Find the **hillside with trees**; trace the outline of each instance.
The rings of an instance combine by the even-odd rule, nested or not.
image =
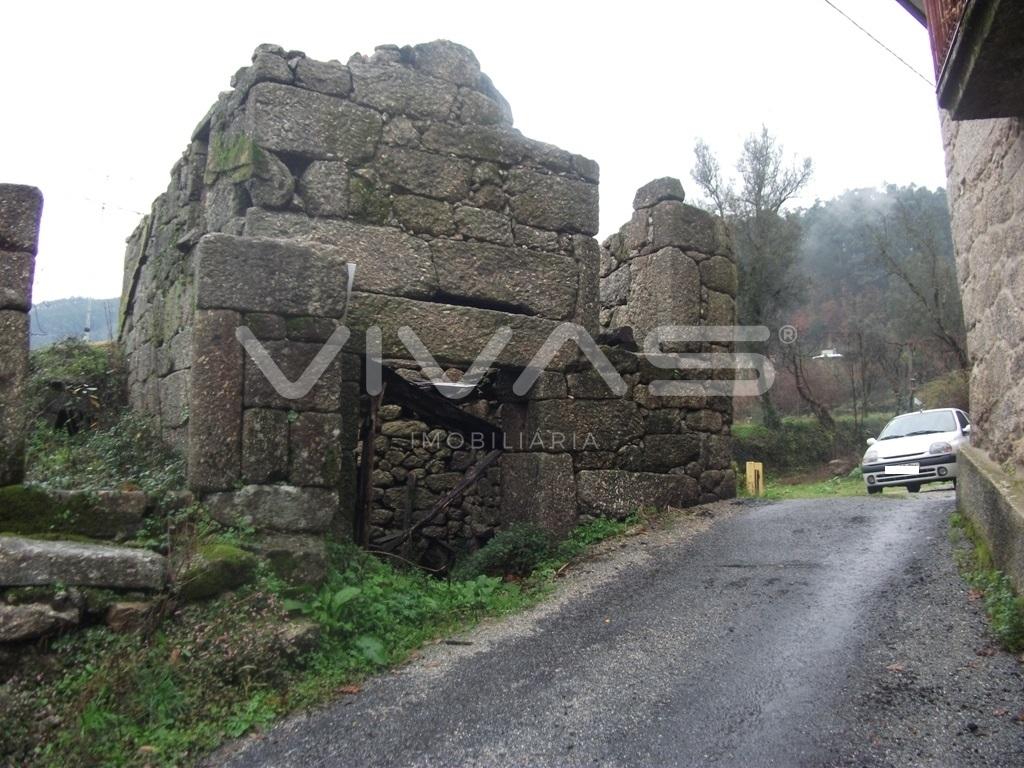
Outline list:
[[[882,420],[913,407],[967,406],[968,359],[945,190],[906,186],[853,190],[801,210],[791,204],[812,177],[811,158],[787,158],[783,147],[764,127],[743,143],[732,175],[704,142],[697,142],[692,176],[703,196],[702,205],[724,219],[732,236],[739,271],[738,322],[744,325],[767,325],[774,333],[766,351],[778,371],[775,386],[758,401],[736,401],[736,425],[756,425],[778,430],[786,417],[810,417],[831,441],[833,456],[854,454]],[[797,329],[795,342],[781,343],[777,331],[786,324]]]
[[[89,329],[89,340],[98,342],[111,339],[116,331],[120,298],[100,299],[73,297],[34,304],[31,313],[31,327],[30,344],[33,349],[45,347],[67,338],[84,338],[87,326]]]

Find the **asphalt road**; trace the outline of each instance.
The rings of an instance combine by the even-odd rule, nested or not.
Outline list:
[[[232,766],[690,766],[1024,766],[1024,677],[1019,660],[993,648],[980,608],[956,572],[948,533],[954,495],[942,491],[911,496],[714,505],[712,518],[695,518],[637,536],[569,574],[554,600],[526,614],[479,628],[463,637],[472,645],[436,645],[403,669],[377,679],[327,709],[294,719],[213,759]]]

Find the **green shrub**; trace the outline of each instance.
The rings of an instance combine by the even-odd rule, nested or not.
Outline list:
[[[351,545],[331,544],[331,558],[334,565],[327,581],[306,599],[285,601],[285,605],[304,614],[319,624],[330,635],[330,654],[351,674],[373,670],[379,666],[401,660],[420,643],[456,625],[490,614],[507,612],[526,603],[527,599],[518,587],[484,575],[462,582],[441,580],[415,570],[398,570]]]
[[[44,664],[25,665],[4,684],[0,714],[0,765],[37,766],[75,765],[164,766],[191,765],[224,740],[239,737],[282,714],[337,697],[340,686],[349,686],[385,665],[403,661],[423,642],[465,628],[482,617],[508,613],[537,601],[550,583],[550,574],[515,584],[482,574],[464,581],[445,581],[414,570],[400,570],[349,544],[328,544],[331,569],[325,584],[292,600],[281,600],[264,569],[257,569],[256,582],[205,602],[182,605],[152,634],[116,634],[99,625],[54,640]],[[574,557],[592,543],[624,531],[631,523],[598,519],[580,526],[554,552],[557,558]],[[504,540],[520,540],[533,555],[540,548],[541,536],[535,526],[517,526]],[[224,544],[211,544],[207,554],[225,554]],[[554,568],[563,561],[552,560],[542,566]],[[309,621],[294,621],[298,611]]]
[[[499,576],[508,575],[527,576],[548,556],[553,542],[548,533],[534,524],[526,523],[517,523],[498,533],[481,548],[458,563],[452,573],[453,578],[461,580],[471,579],[480,575]]]
[[[955,542],[965,538],[971,546],[957,550],[957,557],[962,576],[976,590],[982,594],[986,611],[992,631],[1005,649],[1013,653],[1024,651],[1024,596],[1017,595],[1010,579],[1005,573],[995,568],[990,548],[971,520],[956,512],[951,519],[951,536]]]
[[[858,458],[865,449],[866,437],[877,435],[889,418],[884,416],[876,416],[865,420],[862,429],[857,429],[852,419],[840,417],[836,419],[836,432],[832,434],[824,430],[815,419],[786,417],[779,429],[772,429],[759,425],[733,425],[733,457],[741,468],[747,460],[763,462],[767,471],[785,473],[821,466],[834,458]]]
[[[110,342],[94,344],[70,338],[31,353],[27,398],[30,419],[44,415],[48,404],[58,397],[104,422],[106,414],[116,414],[126,402],[126,377],[122,357],[116,344]]]
[[[969,410],[969,372],[962,370],[955,370],[928,382],[918,389],[917,395],[926,408],[959,408],[965,411]]]
[[[29,437],[26,455],[26,480],[56,489],[98,490],[135,487],[155,495],[184,486],[184,463],[182,457],[163,442],[151,421],[143,416],[124,409],[111,415],[112,421],[107,425],[98,425],[73,435],[54,429],[44,422],[37,423]]]

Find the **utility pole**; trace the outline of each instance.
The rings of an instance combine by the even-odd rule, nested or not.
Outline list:
[[[913,345],[908,345],[908,387],[909,395],[908,412],[915,410],[915,383],[913,359],[913,355],[914,349]]]
[[[86,317],[82,340],[87,343],[91,341],[91,325],[92,303],[92,299],[88,300]]]

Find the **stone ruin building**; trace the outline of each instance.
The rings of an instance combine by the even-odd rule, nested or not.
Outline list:
[[[527,137],[513,128],[510,108],[468,49],[445,40],[409,47],[383,46],[343,63],[318,61],[274,45],[261,45],[198,125],[164,192],[128,240],[119,335],[127,358],[131,406],[157,419],[163,437],[186,455],[189,488],[220,522],[254,527],[262,554],[295,581],[315,581],[323,572],[327,534],[436,565],[483,543],[501,526],[525,519],[560,534],[592,516],[624,517],[640,507],[693,505],[735,495],[730,446],[731,400],[718,394],[657,395],[649,386],[655,380],[709,378],[706,371],[667,370],[641,350],[645,336],[658,325],[733,325],[736,270],[723,227],[713,216],[685,203],[682,186],[674,179],[658,179],[637,191],[632,219],[602,245],[598,244],[598,163]],[[290,381],[298,379],[341,325],[352,334],[308,392],[279,394],[238,339],[239,329],[248,329]],[[587,331],[621,379],[614,392],[573,339],[563,344],[525,395],[513,383],[551,334],[567,322]],[[476,387],[465,386],[461,400],[442,397],[427,379],[441,374],[457,388],[464,372],[501,328],[512,335]],[[435,358],[437,370],[421,370],[398,332],[407,325]],[[382,392],[368,386],[368,362],[380,355]],[[730,346],[694,341],[683,346],[689,352],[729,352]]]

